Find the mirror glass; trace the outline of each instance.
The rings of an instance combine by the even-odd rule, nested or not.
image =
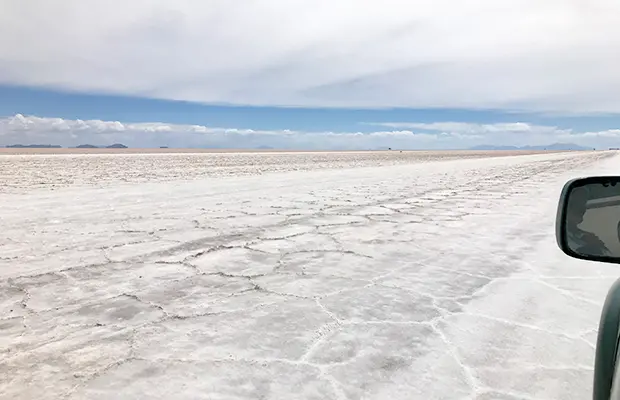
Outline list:
[[[565,242],[569,249],[585,258],[594,257],[620,258],[620,178],[602,177],[586,179],[581,182],[577,180],[566,193],[564,218]]]

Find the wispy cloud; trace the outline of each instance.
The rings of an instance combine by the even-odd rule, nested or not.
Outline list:
[[[0,21],[0,83],[29,85],[216,103],[333,107],[423,107],[488,108],[553,112],[620,112],[620,51],[620,3],[613,0],[459,0],[251,0],[245,1],[211,0],[128,1],[114,0],[65,0],[53,3],[47,0],[3,1]]]
[[[464,134],[482,134],[505,133],[558,133],[563,130],[553,126],[532,125],[524,122],[506,123],[480,124],[472,123],[452,122],[419,123],[397,122],[381,122],[379,123],[371,123],[370,125],[380,126],[392,128],[407,129],[414,129],[427,131],[458,132]],[[571,130],[565,130],[567,134]]]
[[[412,129],[418,132],[437,132],[448,133],[452,135],[459,134],[471,138],[484,138],[488,144],[535,145],[542,145],[554,142],[569,142],[586,146],[601,147],[619,147],[620,129],[615,129],[596,131],[577,132],[572,129],[563,129],[555,126],[539,125],[523,122],[486,124],[482,123],[448,122],[422,123],[398,122],[378,122],[365,124],[398,129]]]
[[[132,147],[157,147],[161,146],[182,147],[249,148],[265,146],[282,149],[373,149],[388,147],[399,149],[445,149],[466,148],[481,144],[524,145],[544,145],[560,141],[598,147],[619,146],[615,143],[620,140],[620,130],[609,130],[597,132],[574,132],[550,126],[531,125],[526,123],[502,124],[477,124],[457,122],[419,123],[377,123],[382,126],[394,128],[367,132],[309,132],[293,130],[263,130],[241,129],[195,125],[168,124],[163,122],[127,123],[116,121],[88,120],[72,120],[57,118],[18,115],[0,119],[0,145],[17,144],[58,144],[64,146],[74,146],[82,144],[107,145],[120,142]]]

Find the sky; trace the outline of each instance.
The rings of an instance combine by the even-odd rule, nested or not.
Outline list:
[[[599,148],[620,147],[620,5],[616,0],[255,0],[62,0],[0,0],[0,145],[46,143],[72,146],[84,143],[103,145],[121,142],[133,147],[259,147],[329,149],[360,149],[384,147],[419,149],[466,148],[482,144],[511,145],[543,145],[561,141]]]

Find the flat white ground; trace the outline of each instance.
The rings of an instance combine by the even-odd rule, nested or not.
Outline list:
[[[616,172],[620,158],[613,152],[590,152],[440,161],[346,169],[276,173],[250,177],[202,178],[186,182],[107,183],[39,189],[16,184],[0,195],[0,399],[477,399],[584,399],[590,396],[596,326],[606,290],[620,273],[619,267],[569,259],[556,248],[553,230],[557,199],[563,183],[572,176]],[[38,162],[41,181],[56,166],[21,158],[21,162]]]

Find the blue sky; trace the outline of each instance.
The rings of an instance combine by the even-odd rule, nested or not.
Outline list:
[[[0,116],[7,117],[19,114],[87,120],[94,119],[128,122],[162,122],[174,124],[196,124],[217,127],[270,130],[290,129],[313,132],[329,130],[347,132],[355,131],[368,132],[376,131],[376,126],[365,123],[374,122],[410,122],[427,123],[440,122],[499,123],[526,122],[539,125],[548,125],[566,129],[603,131],[620,127],[620,114],[560,116],[542,114],[510,112],[498,110],[475,110],[442,108],[424,109],[393,108],[375,109],[309,108],[208,105],[197,103],[112,95],[92,94],[4,85],[0,87]]]
[[[0,144],[50,142],[69,146],[87,142],[98,144],[121,141],[136,146],[253,147],[263,145],[286,148],[465,148],[480,144],[529,145],[569,142],[596,147],[618,146],[620,139],[620,52],[620,25],[613,15],[620,15],[620,4],[607,0],[594,0],[586,4],[577,0],[452,1],[448,0],[339,0],[268,0],[241,2],[218,0],[149,0],[129,3],[118,0],[67,0],[53,5],[43,0],[7,2],[0,17],[0,37],[17,37],[21,39],[0,41]]]

